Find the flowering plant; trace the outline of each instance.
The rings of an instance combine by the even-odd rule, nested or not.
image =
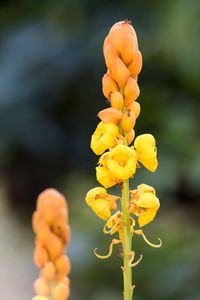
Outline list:
[[[124,281],[124,300],[128,300],[132,299],[133,288],[132,279],[132,268],[138,264],[142,257],[135,261],[135,253],[132,249],[132,238],[137,235],[142,236],[145,242],[151,246],[156,248],[160,247],[162,243],[160,239],[158,244],[151,243],[146,237],[142,228],[153,220],[160,206],[159,200],[156,196],[155,189],[147,184],[140,184],[133,190],[129,190],[129,180],[134,178],[137,169],[142,165],[151,172],[155,172],[158,166],[156,144],[154,137],[150,134],[144,134],[140,135],[135,138],[135,132],[133,128],[140,113],[140,105],[136,100],[140,93],[138,82],[138,76],[142,67],[142,56],[139,50],[137,36],[135,31],[129,21],[125,20],[114,24],[111,29],[104,42],[103,49],[107,70],[102,80],[103,93],[111,107],[99,111],[98,116],[101,120],[91,138],[91,148],[95,154],[100,156],[96,170],[96,175],[97,181],[104,187],[96,187],[90,190],[86,196],[86,202],[98,217],[106,221],[103,231],[106,234],[112,235],[117,234],[117,238],[113,238],[110,244],[109,250],[106,255],[101,255],[97,253],[97,249],[94,250],[95,255],[101,259],[105,259],[111,256],[114,245],[121,244],[123,251],[123,266],[122,266]],[[121,195],[118,196],[107,193],[107,189],[117,184],[121,190]],[[116,211],[112,216],[112,211]]]

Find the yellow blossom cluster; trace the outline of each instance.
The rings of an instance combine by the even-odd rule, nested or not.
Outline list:
[[[140,104],[136,101],[140,93],[138,82],[138,76],[142,67],[142,56],[139,50],[137,36],[135,31],[129,21],[125,20],[117,23],[113,25],[104,41],[103,50],[107,71],[102,80],[102,87],[103,93],[111,107],[101,110],[98,114],[100,121],[91,138],[91,148],[95,154],[100,156],[96,170],[96,176],[97,180],[104,188],[100,187],[96,187],[90,190],[86,196],[86,202],[100,219],[107,220],[104,230],[104,234],[110,234],[119,233],[119,239],[113,239],[111,243],[108,255],[102,256],[95,252],[96,256],[100,258],[106,258],[110,256],[112,252],[113,245],[120,243],[124,246],[124,229],[127,225],[131,235],[141,235],[148,244],[155,247],[160,247],[161,243],[154,245],[149,242],[140,228],[151,222],[154,218],[160,206],[156,193],[153,187],[145,184],[138,185],[136,190],[127,190],[128,204],[127,208],[130,224],[126,224],[125,219],[126,206],[123,197],[112,195],[107,193],[106,189],[118,185],[121,187],[135,176],[136,170],[142,165],[151,172],[155,172],[158,166],[156,144],[154,137],[150,134],[143,134],[135,137],[134,127],[137,119],[140,113]],[[121,202],[121,207],[125,207],[125,210],[118,210],[118,198]],[[134,252],[130,253],[131,266],[135,265],[133,262]],[[111,216],[112,210],[116,212]],[[134,228],[139,224],[139,229]]]
[[[32,223],[34,232],[36,236],[35,241],[34,258],[34,262],[40,269],[40,277],[34,281],[34,289],[37,295],[32,298],[32,300],[64,300],[68,299],[70,292],[70,281],[68,276],[70,272],[71,267],[69,259],[65,252],[66,248],[68,245],[70,237],[70,228],[68,222],[68,210],[66,201],[63,195],[54,189],[47,189],[38,196],[36,210],[33,214]]]

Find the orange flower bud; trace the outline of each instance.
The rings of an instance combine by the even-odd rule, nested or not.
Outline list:
[[[50,234],[49,240],[47,245],[46,246],[47,249],[52,260],[55,261],[63,252],[63,246],[60,240],[56,235],[52,234]]]
[[[53,281],[55,277],[55,267],[53,263],[51,262],[46,262],[42,270],[41,271],[41,276],[44,280],[49,281]]]
[[[123,61],[118,57],[117,57],[112,61],[111,66],[111,68],[110,69],[112,78],[116,81],[120,88],[124,89],[125,84],[127,80],[130,76],[131,74],[127,67],[125,65]]]
[[[111,92],[110,98],[111,106],[119,110],[121,110],[123,107],[124,103],[124,99],[122,95],[119,91],[117,91],[112,93]]]
[[[133,62],[128,66],[128,68],[131,74],[134,78],[137,77],[140,72],[142,68],[142,56],[139,50],[138,49],[135,53]]]
[[[112,44],[109,44],[105,46],[104,49],[104,54],[106,65],[108,69],[111,69],[112,63],[114,59],[118,56],[118,54],[115,48]]]
[[[65,230],[65,227],[68,221],[68,214],[66,210],[62,208],[57,211],[55,220],[53,226],[53,231],[57,236],[61,236],[63,231]]]
[[[140,113],[140,108],[141,110],[140,105],[138,102],[134,101],[127,109],[130,109],[135,115],[136,119],[137,119]]]
[[[60,193],[53,189],[46,189],[45,191],[40,194],[37,200],[37,209],[46,222],[50,225],[54,222],[56,209],[57,210],[59,207],[63,207],[66,208],[66,204],[65,199]]]
[[[118,124],[120,120],[122,117],[122,112],[119,110],[115,108],[111,107],[106,109],[105,109],[101,111],[98,113],[98,117],[103,121],[101,122],[108,123],[113,123]]]
[[[71,237],[71,233],[70,226],[67,224],[63,230],[60,238],[61,238],[63,244],[65,245],[69,243]]]
[[[39,224],[41,219],[38,211],[37,210],[33,213],[32,218],[32,224],[34,233],[37,233],[38,232]]]
[[[135,39],[133,35],[129,33],[126,33],[124,37],[121,42],[121,55],[122,59],[126,65],[128,65],[133,61],[135,52],[137,48],[137,45]]]
[[[110,30],[109,35],[108,35],[110,43],[112,43],[116,48],[119,53],[121,50],[122,45],[122,41],[125,35],[128,33],[134,37],[136,45],[138,48],[137,37],[134,29],[129,22],[123,21],[117,22],[119,23],[114,24]]]
[[[136,100],[140,93],[140,91],[136,80],[131,77],[127,80],[124,90],[125,103],[126,107],[130,106],[134,100]]]
[[[37,236],[39,241],[43,246],[47,244],[45,243],[47,243],[49,238],[50,232],[49,226],[47,224],[44,220],[41,220],[38,226],[38,232]]]
[[[71,266],[68,256],[64,255],[61,256],[57,259],[55,264],[56,266],[57,273],[62,276],[62,277],[67,275],[69,274],[71,270]]]
[[[130,132],[126,133],[125,132],[125,137],[128,145],[132,143],[131,142],[134,140],[135,134],[135,132],[133,128]]]
[[[38,244],[34,250],[34,254],[33,258],[35,265],[39,266],[37,267],[42,267],[48,260],[48,255],[45,249],[39,245]]]
[[[69,277],[65,276],[67,277],[62,277],[59,281],[68,286],[70,286],[70,281]]]
[[[61,282],[62,283],[58,283],[55,288],[53,292],[53,295],[52,300],[64,300],[68,299],[68,298],[70,294],[70,290],[68,286]]]
[[[130,110],[128,110],[123,114],[122,118],[122,122],[121,123],[122,127],[125,132],[130,132],[133,127],[134,127],[136,119],[134,113]]]
[[[39,278],[35,280],[34,285],[34,289],[37,294],[43,296],[47,296],[49,295],[49,291],[50,289],[48,284],[43,278]]]
[[[63,195],[56,190],[52,188],[49,188],[43,191],[43,192],[39,194],[37,201],[37,209],[40,211],[42,211],[44,208],[46,204],[46,202],[52,203],[54,204],[56,208],[61,207],[67,208],[67,204],[65,199]],[[48,198],[48,202],[47,200]]]
[[[119,90],[116,82],[111,78],[109,74],[105,74],[102,79],[102,90],[105,97],[109,100],[109,97],[111,93]]]

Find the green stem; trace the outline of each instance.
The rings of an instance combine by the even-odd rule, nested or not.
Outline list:
[[[121,204],[123,216],[124,225],[123,244],[123,256],[124,264],[123,268],[124,288],[124,300],[131,300],[132,298],[132,294],[133,290],[132,285],[132,269],[130,265],[129,266],[130,258],[132,239],[130,222],[129,203],[129,180],[127,180],[123,182],[122,187],[122,193]]]

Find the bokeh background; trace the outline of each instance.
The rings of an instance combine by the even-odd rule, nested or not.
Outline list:
[[[158,235],[163,241],[163,247],[159,249],[150,249],[139,237],[134,240],[134,248],[138,256],[141,252],[144,258],[138,267],[134,269],[135,300],[200,300],[200,236],[199,232],[200,214],[200,130],[199,122],[200,106],[200,51],[200,0],[138,1],[95,1],[79,0],[71,1],[57,0],[31,1],[33,0],[5,1],[0,2],[0,267],[0,295],[3,300],[30,299],[33,294],[32,283],[38,273],[32,262],[34,238],[31,228],[31,217],[38,193],[48,187],[55,187],[65,194],[69,202],[72,237],[69,253],[73,267],[71,276],[72,284],[71,299],[81,300],[122,299],[122,276],[120,268],[122,262],[116,249],[112,258],[108,261],[100,261],[93,256],[93,249],[97,246],[102,253],[107,251],[110,239],[102,233],[103,221],[99,220],[85,204],[84,198],[87,191],[98,184],[95,180],[95,169],[97,158],[89,148],[90,137],[98,122],[97,112],[107,106],[101,91],[101,79],[106,70],[102,50],[103,41],[113,23],[126,18],[130,19],[137,32],[144,63],[143,69],[139,79],[141,94],[139,100],[143,109],[135,128],[137,134],[150,132],[156,136],[158,148],[159,168],[154,175],[143,169],[139,170],[133,185],[144,182],[156,187],[161,203],[161,208],[156,219],[145,231],[153,242]]]

